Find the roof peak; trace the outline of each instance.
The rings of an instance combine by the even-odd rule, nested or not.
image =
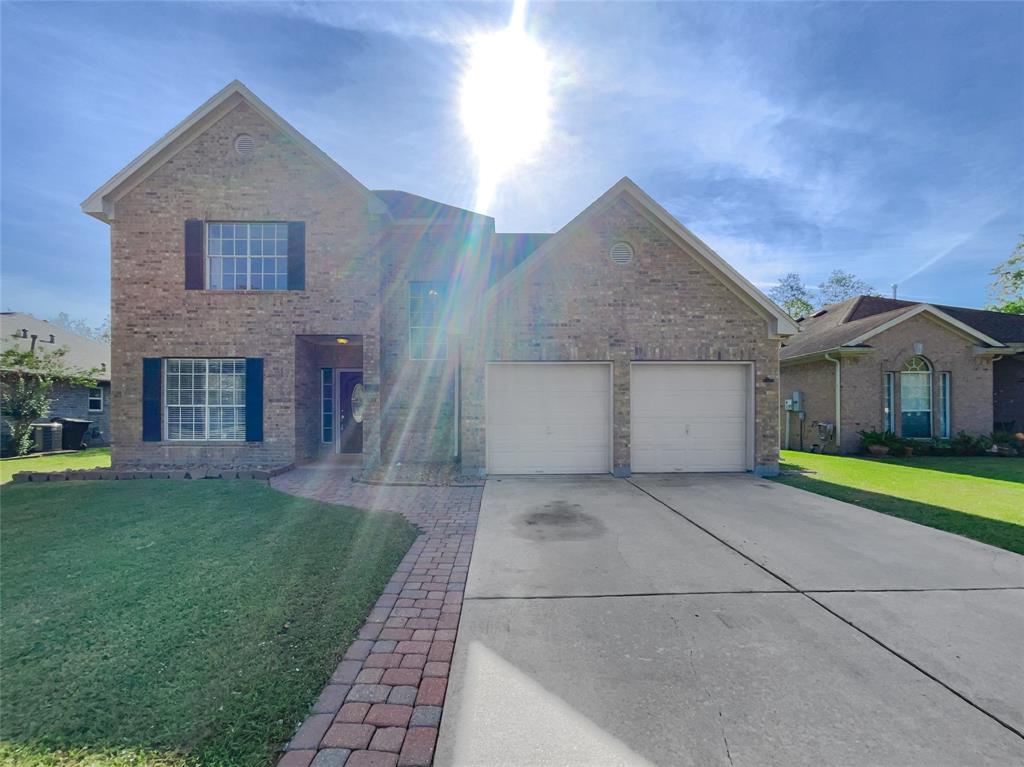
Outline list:
[[[370,191],[336,162],[260,99],[240,79],[234,79],[202,104],[100,187],[81,203],[82,211],[108,223],[114,217],[114,205],[117,200],[205,131],[210,126],[232,110],[243,100],[256,110],[264,119],[291,139],[328,170],[341,177],[344,182],[352,185],[369,198]]]

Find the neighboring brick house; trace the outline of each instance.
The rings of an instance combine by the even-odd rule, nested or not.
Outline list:
[[[888,430],[907,438],[948,438],[963,430],[973,435],[990,433],[994,428],[1024,430],[1024,360],[1018,355],[1024,351],[1024,316],[868,296],[859,296],[825,308],[799,321],[800,333],[786,341],[781,354],[783,400],[794,400],[794,392],[801,393],[803,420],[797,410],[783,408],[783,446],[850,453],[858,450],[860,430]]]
[[[366,468],[395,463],[459,463],[466,473],[748,470],[773,474],[778,464],[778,354],[781,340],[796,331],[796,323],[630,181],[624,178],[555,235],[496,233],[493,218],[402,192],[368,190],[236,81],[211,99],[85,201],[82,209],[111,226],[115,465],[277,467],[337,452],[359,453]]]
[[[111,345],[72,332],[59,325],[23,313],[1,312],[0,317],[0,348],[16,347],[26,351],[35,348],[48,351],[67,346],[68,351],[64,359],[70,367],[76,370],[95,370],[96,387],[73,386],[58,382],[53,389],[49,415],[39,421],[46,422],[55,417],[72,418],[92,421],[85,434],[85,443],[93,447],[110,444],[111,377]],[[9,427],[4,421],[1,435],[4,456],[9,453]]]

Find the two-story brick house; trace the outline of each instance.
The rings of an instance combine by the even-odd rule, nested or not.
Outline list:
[[[619,182],[553,235],[496,233],[493,218],[402,192],[369,190],[236,81],[217,94],[87,199],[82,210],[110,224],[111,239],[115,465],[281,467],[332,452],[360,453],[367,468],[390,462],[458,462],[467,473],[600,472],[746,470],[772,474],[778,463],[779,342],[797,329],[783,312],[627,178]]]

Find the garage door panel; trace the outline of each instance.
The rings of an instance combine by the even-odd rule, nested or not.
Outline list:
[[[745,365],[721,364],[668,363],[647,365],[635,364],[631,370],[631,464],[634,472],[746,471],[749,467],[748,450],[750,428],[749,415],[749,368]]]
[[[610,378],[608,365],[564,363],[493,363],[488,365],[486,441],[489,473],[604,473],[610,469]]]

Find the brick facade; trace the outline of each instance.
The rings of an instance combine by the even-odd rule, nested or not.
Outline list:
[[[826,442],[818,438],[817,424],[821,422],[835,424],[834,363],[823,359],[797,364],[783,365],[781,376],[782,386],[780,396],[782,402],[793,397],[794,390],[802,392],[805,417],[802,421],[796,412],[780,411],[782,444],[785,449],[800,449],[811,450],[816,444],[821,449],[831,452],[835,450],[834,439]],[[789,428],[787,441],[787,420]]]
[[[478,332],[463,341],[461,457],[464,470],[481,471],[485,468],[486,419],[484,410],[486,362],[493,361],[592,361],[613,363],[613,470],[620,475],[630,473],[630,361],[741,361],[754,363],[754,459],[757,470],[768,474],[778,470],[778,341],[771,336],[768,320],[749,306],[666,231],[623,195],[602,213],[592,218],[562,250],[547,259],[542,268],[512,275],[516,282],[490,306]],[[609,260],[609,248],[617,241],[628,241],[636,253],[630,263],[620,266]]]
[[[226,463],[239,467],[284,466],[309,453],[296,450],[296,430],[309,422],[307,377],[316,373],[311,367],[299,370],[296,362],[306,360],[300,336],[345,334],[362,338],[362,364],[367,394],[367,426],[364,430],[364,455],[379,457],[379,263],[376,255],[381,221],[370,211],[366,196],[323,167],[243,101],[115,203],[117,216],[111,221],[114,404],[111,423],[117,436],[112,453],[115,466]],[[264,357],[264,442],[195,444],[141,441],[141,375],[143,357]],[[302,291],[259,292],[220,292],[184,289],[183,224],[189,218],[217,221],[304,221],[306,225],[306,289]],[[255,138],[256,151],[243,158],[232,149],[235,136],[244,133]]]
[[[761,472],[775,472],[778,459],[778,343],[764,308],[751,308],[750,297],[669,231],[634,197],[624,193],[540,269],[505,293],[493,310],[474,320],[471,335],[452,338],[444,360],[413,360],[409,352],[409,288],[414,281],[446,283],[453,321],[475,311],[493,278],[490,260],[494,219],[420,198],[405,210],[396,209],[394,192],[371,193],[326,165],[250,100],[235,99],[141,181],[102,198],[111,227],[114,466],[151,468],[202,464],[241,469],[275,468],[315,458],[326,451],[320,437],[320,368],[361,368],[366,393],[362,460],[369,469],[383,462],[450,462],[461,458],[464,469],[481,471],[484,452],[483,374],[487,360],[600,360],[614,363],[614,466],[617,473],[629,473],[629,363],[638,360],[742,361],[754,365],[754,465]],[[149,357],[256,357],[264,359],[263,440],[249,443],[144,441],[142,433],[142,364]],[[184,224],[189,218],[209,222],[302,221],[305,225],[305,289],[268,292],[185,290]],[[608,247],[620,238],[632,243],[637,255],[630,265],[617,266],[608,259]],[[254,152],[242,156],[233,147],[240,133],[254,138]],[[332,344],[339,334],[354,341],[342,350]]]
[[[939,373],[950,372],[950,435],[965,431],[972,434],[986,434],[991,431],[993,420],[993,384],[991,359],[975,354],[976,342],[937,320],[919,314],[869,339],[870,353],[844,356],[841,361],[841,412],[842,416],[840,453],[852,453],[859,449],[859,430],[883,430],[884,372],[900,372],[908,360],[916,356],[915,345],[920,344],[921,355],[932,364],[932,423],[934,435],[938,437]],[[784,363],[782,372],[783,400],[795,389],[803,390],[805,397],[805,447],[810,448],[806,435],[814,432],[810,427],[813,421],[823,420],[834,421],[834,364],[819,359],[813,362]],[[898,374],[894,380],[895,433],[900,434],[900,387]],[[828,444],[826,450],[835,451],[835,444]],[[797,447],[795,440],[791,438],[791,446]]]

